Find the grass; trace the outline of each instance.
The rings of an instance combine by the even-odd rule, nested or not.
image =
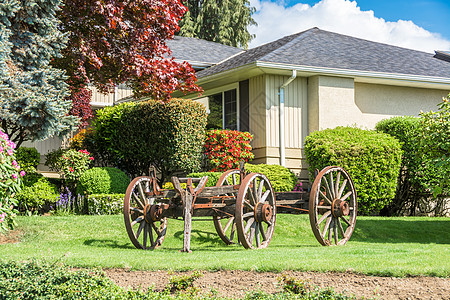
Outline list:
[[[183,222],[179,220],[169,220],[167,236],[162,246],[154,251],[136,250],[127,237],[121,214],[112,216],[60,216],[17,217],[18,228],[23,234],[20,243],[0,245],[0,259],[9,260],[26,260],[30,258],[51,258],[56,259],[62,257],[67,264],[80,267],[125,268],[136,270],[215,270],[232,269],[280,272],[284,270],[319,271],[351,271],[373,275],[392,276],[413,276],[420,275],[450,277],[450,218],[407,217],[403,218],[358,217],[355,232],[347,245],[340,247],[322,247],[314,238],[307,215],[278,215],[273,238],[268,248],[256,250],[246,250],[239,245],[225,246],[216,234],[212,221],[193,222],[191,246],[193,253],[181,253],[183,234]]]

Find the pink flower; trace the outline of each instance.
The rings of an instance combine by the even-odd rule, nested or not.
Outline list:
[[[7,155],[12,156],[13,155],[13,151],[14,150],[10,149],[8,150],[7,151]]]
[[[18,164],[16,160],[13,160],[12,164],[14,167],[18,166]]]
[[[0,215],[0,223],[1,223],[5,220],[6,214],[7,213],[3,213],[1,214]]]
[[[0,152],[3,152],[4,150],[4,149],[1,145],[0,147]]]
[[[21,177],[25,176],[26,173],[23,171],[21,171],[20,174],[20,176],[23,176]]]
[[[89,157],[89,160],[94,160],[94,157]]]
[[[18,178],[17,174],[12,174],[13,179],[17,179]]]
[[[74,172],[73,168],[69,167],[69,171],[72,172]]]

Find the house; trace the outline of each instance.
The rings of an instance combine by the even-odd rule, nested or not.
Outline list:
[[[256,163],[280,164],[289,168],[302,178],[307,178],[307,167],[303,150],[305,137],[311,132],[322,129],[350,125],[366,128],[374,128],[375,124],[382,119],[400,115],[417,115],[421,111],[437,110],[437,105],[450,91],[450,57],[448,52],[438,51],[436,55],[379,43],[322,30],[318,28],[313,28],[237,54],[222,62],[205,69],[197,73],[198,83],[204,90],[203,96],[185,95],[204,103],[211,114],[216,114],[223,124],[209,124],[210,126],[249,131],[254,135],[252,145]]]

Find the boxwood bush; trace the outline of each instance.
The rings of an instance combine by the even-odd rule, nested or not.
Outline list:
[[[124,198],[125,194],[94,194],[90,195],[87,195],[87,210],[88,214],[95,215],[107,215],[118,214],[122,213],[123,206],[124,202]]]
[[[401,163],[402,150],[399,141],[390,135],[374,131],[360,129],[352,127],[338,127],[334,129],[328,129],[314,132],[307,137],[305,141],[305,151],[311,177],[313,180],[313,175],[316,169],[320,170],[325,167],[332,165],[339,166],[348,171],[354,182],[358,197],[358,209],[361,214],[369,214],[378,213],[385,205],[390,203],[395,195],[398,175]]]
[[[51,183],[44,177],[35,173],[26,181],[29,186],[25,186],[20,192],[16,194],[16,198],[19,205],[20,210],[34,211],[38,211],[45,205],[55,203],[59,196],[56,185]],[[27,178],[27,174],[26,176],[23,178]]]
[[[133,177],[148,173],[150,164],[155,166],[161,177],[160,183],[169,178],[173,172],[180,170],[190,172],[198,170],[201,164],[202,147],[205,139],[206,111],[203,105],[192,100],[172,99],[166,103],[151,100],[132,105],[122,106],[110,110],[104,114],[100,113],[100,117],[95,123],[95,131],[94,136],[100,151],[109,152],[105,157],[109,163],[118,167]]]
[[[77,193],[82,194],[108,194],[125,193],[130,181],[129,177],[122,171],[116,168],[108,167],[95,167],[90,169],[83,173],[78,182],[77,189]]]
[[[244,165],[247,172],[253,172],[260,173],[266,175],[269,180],[270,181],[275,192],[292,191],[297,180],[296,176],[288,169],[282,166],[276,165],[272,165],[262,164],[254,165],[248,163]],[[204,176],[208,176],[209,178],[206,186],[215,186],[218,180],[222,174],[221,172],[200,172],[196,173],[191,173],[186,176],[189,177],[195,177],[199,178]],[[164,187],[167,188],[173,188],[172,184],[165,184]]]

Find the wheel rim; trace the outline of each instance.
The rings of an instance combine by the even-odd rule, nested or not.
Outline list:
[[[213,220],[215,228],[219,236],[225,244],[229,245],[236,243],[237,236],[236,229],[236,221],[235,217],[230,215],[229,217],[217,216],[213,216]],[[223,173],[217,182],[215,186],[230,185],[236,185],[240,183],[240,171],[236,169],[232,170],[229,170]],[[236,196],[237,192],[232,194],[226,194],[229,196]]]
[[[239,189],[236,204],[236,224],[239,240],[245,248],[265,248],[270,244],[274,229],[276,217],[276,206],[274,193],[271,184],[265,175],[256,173],[249,173],[243,180]]]
[[[340,167],[331,166],[323,169],[316,177],[311,190],[309,205],[309,213],[311,226],[314,234],[319,243],[325,246],[334,245],[344,245],[349,239],[353,232],[355,225],[357,213],[357,197],[353,182],[348,173]]]
[[[158,214],[160,205],[154,202],[152,187],[152,179],[148,177],[142,176],[134,179],[129,185],[125,195],[123,212],[126,230],[131,241],[136,248],[141,249],[153,249],[161,245],[165,237],[167,225],[167,218],[160,218]]]

